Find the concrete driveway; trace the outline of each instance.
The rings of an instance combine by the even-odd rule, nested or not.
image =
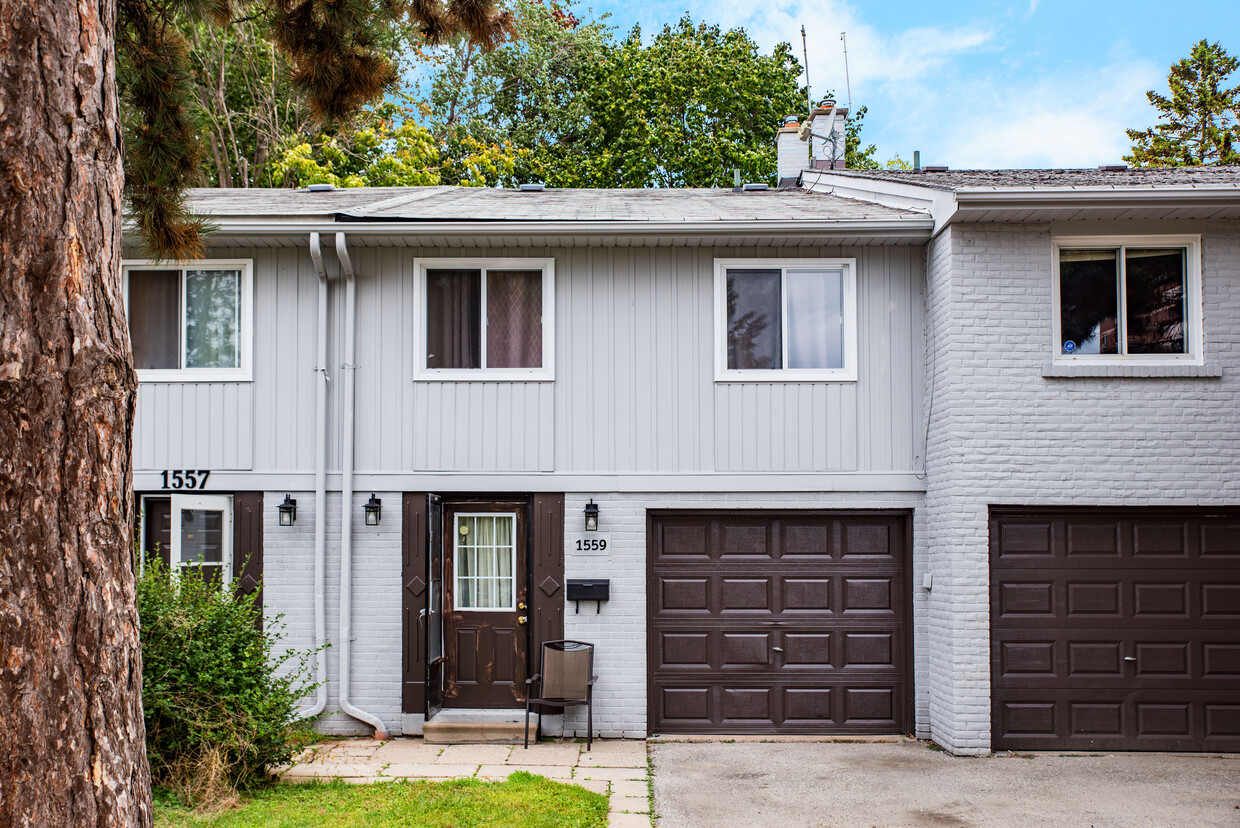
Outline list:
[[[1111,828],[1240,826],[1240,755],[1144,754],[1026,754],[960,759],[909,740],[891,743],[652,743],[656,824],[661,828],[702,828],[709,826],[828,826],[832,828],[875,827],[993,828],[1037,826]]]

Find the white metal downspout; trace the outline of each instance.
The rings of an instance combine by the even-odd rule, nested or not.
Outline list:
[[[354,434],[355,404],[354,387],[355,365],[355,274],[347,248],[345,232],[336,232],[336,250],[345,277],[346,295],[343,374],[342,425],[342,495],[339,621],[339,700],[341,709],[348,715],[373,727],[376,739],[387,739],[386,726],[378,717],[350,704],[351,607],[352,505],[354,482]]]
[[[323,263],[319,232],[311,232],[309,239],[309,251],[318,277],[317,318],[316,405],[315,478],[314,604],[316,675],[317,690],[314,703],[297,711],[296,715],[301,718],[317,716],[325,710],[327,701],[327,671],[325,589],[326,507],[327,369],[327,312],[328,288],[326,271]]]

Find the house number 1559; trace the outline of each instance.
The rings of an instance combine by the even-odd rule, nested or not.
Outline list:
[[[162,482],[162,488],[175,490],[186,489],[204,489],[210,474],[210,470],[178,470],[165,470],[161,472]]]
[[[580,538],[576,540],[576,551],[593,552],[601,552],[606,550],[608,544],[606,539],[602,538]]]

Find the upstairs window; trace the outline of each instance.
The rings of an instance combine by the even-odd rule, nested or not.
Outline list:
[[[553,305],[553,263],[548,260],[457,260],[424,260],[418,264],[421,335],[418,339],[417,374],[420,379],[464,380],[505,378],[516,379],[551,379],[554,338],[550,323]]]
[[[1102,362],[1120,360],[1151,362],[1200,359],[1201,350],[1200,270],[1197,238],[1152,237],[1127,239],[1063,239],[1056,242],[1055,313],[1056,359]]]
[[[135,263],[126,265],[124,269],[131,342],[140,380],[244,380],[249,378],[250,262],[209,261],[174,267],[157,266]]]
[[[772,261],[754,260],[716,260],[716,376],[720,381],[781,380],[856,380],[856,337],[855,260],[797,259]]]

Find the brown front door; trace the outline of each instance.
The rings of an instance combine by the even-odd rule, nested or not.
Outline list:
[[[1240,509],[1081,508],[1011,509],[993,509],[990,518],[992,707],[993,749],[1017,750],[1240,751]]]
[[[650,730],[667,733],[788,733],[891,734],[909,731],[911,600],[908,577],[910,533],[906,512],[736,512],[656,513],[649,520],[650,583],[648,591],[650,674]]]
[[[527,503],[523,502],[474,502],[445,504],[443,528],[444,578],[445,706],[455,708],[512,708],[524,706],[527,644],[527,586],[526,569]]]

